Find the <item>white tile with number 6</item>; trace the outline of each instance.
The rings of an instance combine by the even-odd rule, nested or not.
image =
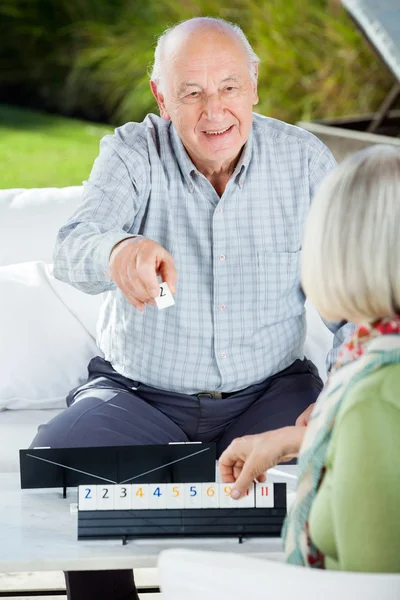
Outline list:
[[[214,482],[208,483],[201,483],[202,491],[202,508],[219,508],[219,484]]]

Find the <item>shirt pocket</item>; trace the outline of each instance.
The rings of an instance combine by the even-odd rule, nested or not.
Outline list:
[[[293,252],[281,252],[257,251],[257,272],[259,293],[258,314],[261,325],[270,325],[281,322],[302,314],[304,310],[304,297],[300,285],[300,267],[301,251]]]

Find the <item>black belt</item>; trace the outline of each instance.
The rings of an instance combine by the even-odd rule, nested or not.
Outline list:
[[[207,391],[203,392],[200,392],[192,395],[199,397],[205,397],[215,399],[223,399],[228,397],[231,396],[231,393],[218,392],[214,391]]]

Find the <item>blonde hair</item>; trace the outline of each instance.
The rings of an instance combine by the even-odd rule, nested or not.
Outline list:
[[[343,320],[358,322],[391,316],[400,312],[400,151],[392,146],[379,145],[368,148],[354,155],[342,163],[323,180],[312,202],[304,233],[302,268],[302,285],[305,293],[323,317],[331,321]]]
[[[248,59],[250,76],[252,83],[256,83],[258,74],[258,66],[260,59],[254,51],[243,31],[238,25],[219,18],[203,17],[197,17],[181,22],[165,30],[158,38],[154,56],[154,62],[150,74],[150,79],[156,82],[160,90],[163,82],[163,58],[166,41],[174,31],[185,26],[204,28],[209,27],[224,30],[237,38],[242,45],[247,55]]]

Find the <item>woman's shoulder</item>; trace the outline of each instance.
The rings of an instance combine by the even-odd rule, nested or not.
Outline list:
[[[362,411],[370,409],[372,404],[379,403],[383,411],[385,406],[393,408],[400,412],[400,363],[391,363],[380,368],[367,375],[352,385],[350,385],[337,416],[337,421],[342,420],[349,411],[358,410]]]

